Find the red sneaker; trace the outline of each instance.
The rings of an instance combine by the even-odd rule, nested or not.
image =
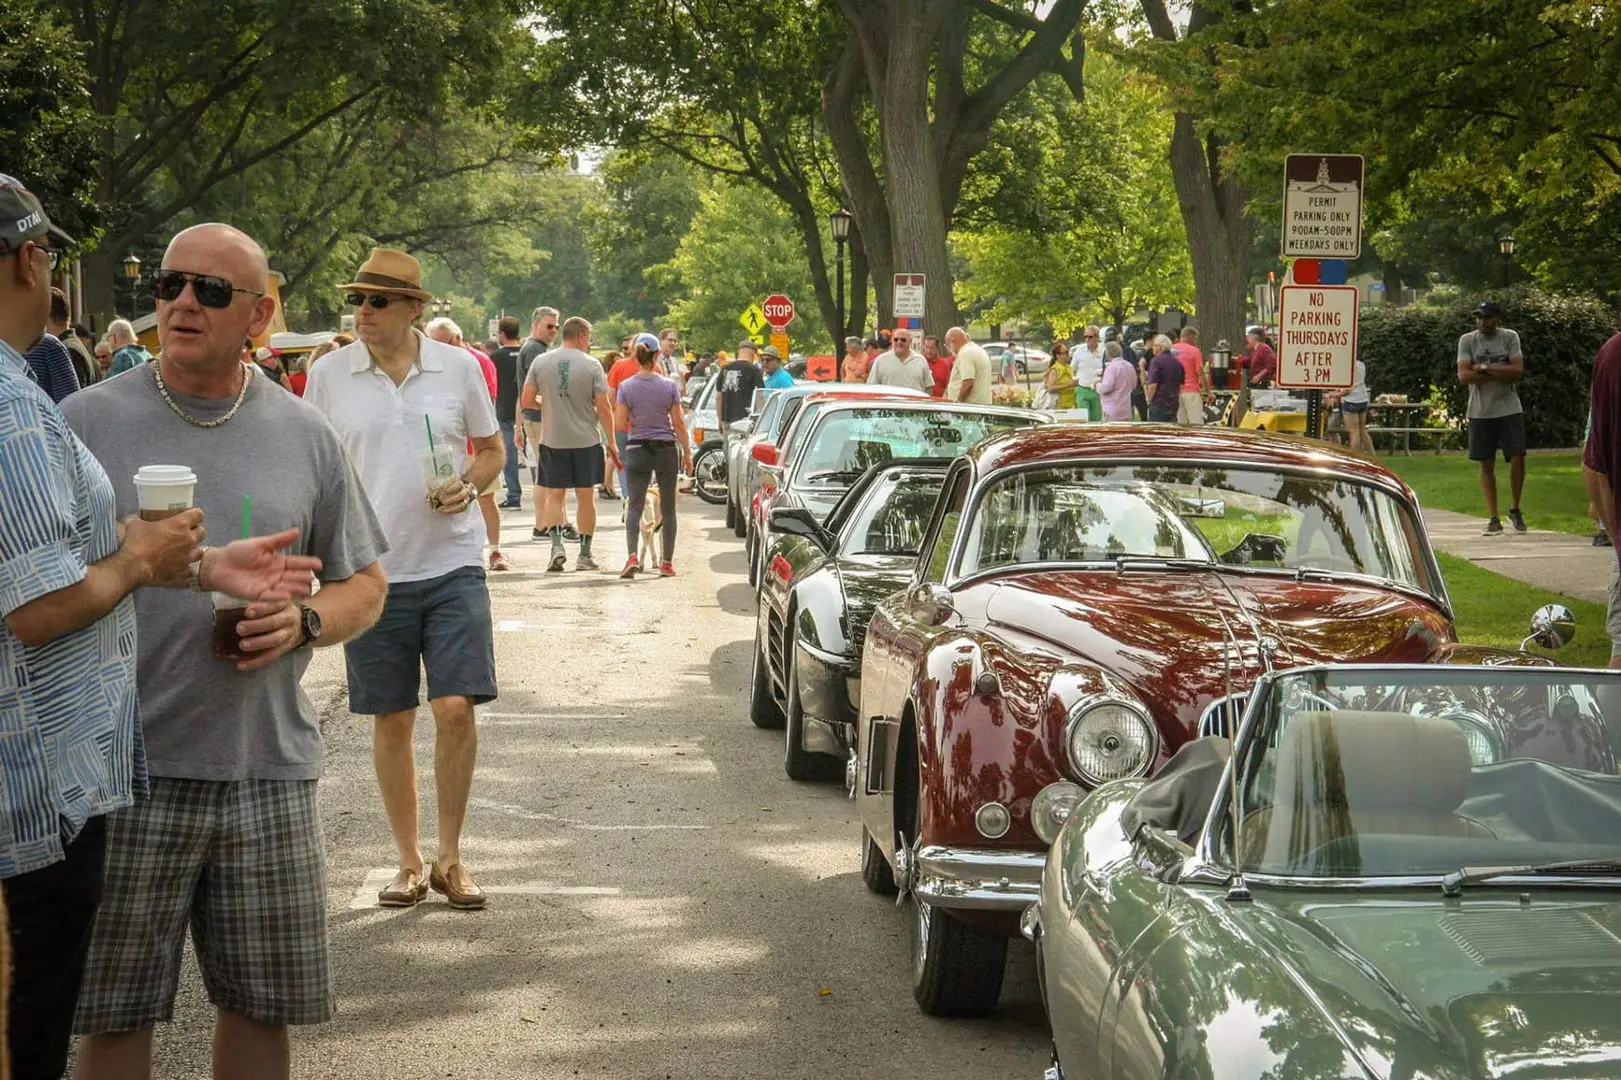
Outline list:
[[[493,571],[506,571],[510,569],[510,565],[502,552],[496,550],[491,553],[489,560],[489,568]]]
[[[672,577],[676,575],[676,571],[672,562],[667,560],[661,562],[659,566],[659,573],[661,577]]]
[[[639,559],[635,556],[629,556],[619,576],[623,579],[633,579],[636,574],[641,570]]]

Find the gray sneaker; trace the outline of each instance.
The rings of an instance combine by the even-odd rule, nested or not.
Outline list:
[[[597,571],[601,568],[590,553],[582,553],[577,556],[575,562],[576,570],[581,571]]]
[[[1528,528],[1521,512],[1518,508],[1512,508],[1508,515],[1510,524],[1517,533],[1526,533]]]
[[[1492,517],[1489,520],[1483,532],[1486,535],[1498,535],[1502,534],[1504,530],[1501,522],[1498,517]]]

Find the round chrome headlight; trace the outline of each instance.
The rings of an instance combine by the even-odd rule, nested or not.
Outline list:
[[[1118,698],[1108,698],[1082,706],[1071,718],[1066,739],[1070,764],[1080,779],[1093,786],[1114,780],[1146,774],[1152,766],[1157,750],[1157,733],[1142,707]]]
[[[997,839],[1007,834],[1011,825],[1011,814],[1001,803],[989,802],[981,806],[975,814],[976,827],[980,834],[989,839]]]
[[[1031,809],[1032,828],[1044,843],[1051,844],[1087,792],[1078,785],[1067,781],[1060,781],[1044,787],[1034,798]]]
[[[1458,727],[1465,737],[1472,766],[1481,766],[1495,763],[1500,759],[1501,753],[1498,743],[1486,719],[1471,711],[1459,711],[1442,714],[1439,718],[1451,721]]]

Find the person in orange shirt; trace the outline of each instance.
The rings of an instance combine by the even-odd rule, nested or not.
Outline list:
[[[852,383],[865,383],[868,372],[868,362],[867,353],[861,338],[851,336],[846,339],[845,354],[840,371],[841,381]]]
[[[608,364],[608,372],[607,377],[610,401],[617,401],[617,392],[623,382],[638,373],[640,369],[632,350],[628,349],[623,355],[619,352],[609,352],[604,362]],[[623,466],[629,429],[616,424],[614,438],[621,466],[617,473],[620,493],[628,491],[626,473]],[[626,339],[629,343],[633,339]]]

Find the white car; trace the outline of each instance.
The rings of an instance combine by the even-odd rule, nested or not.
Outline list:
[[[1005,352],[1012,351],[1017,361],[1020,375],[1043,375],[1051,363],[1051,356],[1048,352],[1020,343],[995,340],[980,343],[991,358],[993,369],[999,374]]]

